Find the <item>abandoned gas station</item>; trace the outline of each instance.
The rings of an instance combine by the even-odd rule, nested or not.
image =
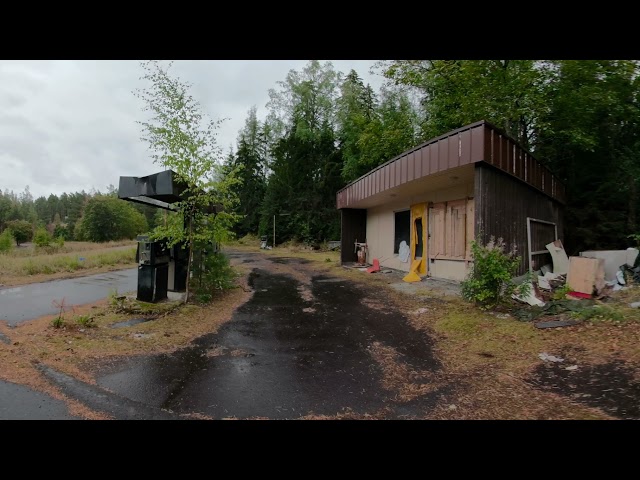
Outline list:
[[[480,121],[449,132],[406,151],[369,172],[337,192],[337,207],[341,213],[341,261],[343,265],[358,261],[359,250],[369,265],[375,258],[381,266],[432,277],[460,281],[465,278],[472,262],[470,244],[476,238],[485,244],[491,237],[502,238],[507,245],[515,244],[521,259],[519,274],[531,269],[535,270],[552,261],[545,245],[562,237],[565,188],[546,167],[502,131],[485,121]]]

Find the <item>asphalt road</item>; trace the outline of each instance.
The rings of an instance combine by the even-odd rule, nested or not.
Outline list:
[[[86,304],[106,298],[115,288],[120,293],[135,291],[137,287],[137,268],[122,270],[63,280],[58,280],[13,287],[0,288],[0,321],[7,321],[9,326],[14,326],[22,322],[46,315],[55,314],[58,310],[53,302],[63,300],[67,306]]]

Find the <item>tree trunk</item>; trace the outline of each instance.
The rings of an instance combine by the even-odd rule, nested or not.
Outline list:
[[[193,261],[192,262],[193,256],[193,218],[190,214],[189,219],[189,253],[187,269],[186,291],[184,303],[186,304],[189,300],[190,288],[190,281],[192,265]]]

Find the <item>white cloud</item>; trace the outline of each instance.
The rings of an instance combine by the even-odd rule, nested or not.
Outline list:
[[[135,122],[144,119],[141,101],[133,95],[133,89],[146,86],[139,78],[143,72],[138,61],[66,61],[0,61],[0,189],[21,192],[28,185],[34,197],[96,189],[104,191],[109,184],[117,185],[120,176],[139,176],[157,172],[162,168],[153,164],[147,150],[147,144],[140,140],[140,126]],[[218,132],[218,143],[227,153],[231,145],[235,148],[238,131],[243,127],[249,109],[255,105],[261,118],[265,115],[269,88],[275,88],[291,69],[300,70],[307,64],[306,60],[208,61],[176,61],[171,72],[192,84],[191,93],[201,104],[208,115],[214,119],[226,118]],[[352,60],[331,61],[336,69],[346,74],[352,68],[377,91],[382,82],[381,77],[368,73],[374,61]]]

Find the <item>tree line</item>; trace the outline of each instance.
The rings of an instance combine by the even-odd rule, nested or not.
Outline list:
[[[556,175],[567,186],[564,245],[572,253],[588,249],[619,249],[633,244],[629,237],[639,232],[637,213],[640,206],[640,87],[638,60],[424,60],[420,61],[381,61],[373,68],[387,80],[377,93],[353,70],[346,75],[335,70],[330,62],[311,61],[300,71],[293,70],[270,91],[265,120],[259,121],[255,106],[248,113],[244,127],[239,133],[235,151],[230,151],[225,162],[228,169],[235,168],[242,181],[235,186],[240,201],[235,211],[243,218],[233,229],[239,237],[251,233],[271,236],[274,214],[277,218],[277,242],[293,239],[313,243],[340,238],[339,214],[335,206],[335,194],[343,186],[409,148],[454,129],[484,119],[503,129]]]
[[[0,193],[0,232],[9,229],[13,238],[18,245],[32,240],[35,232],[44,228],[51,237],[66,240],[91,241],[100,242],[133,238],[137,235],[145,232],[164,222],[164,213],[155,208],[140,204],[135,204],[118,199],[116,188],[109,184],[105,193],[99,191],[66,193],[59,195],[51,194],[47,197],[41,196],[34,200],[28,186],[19,194],[6,190]]]

